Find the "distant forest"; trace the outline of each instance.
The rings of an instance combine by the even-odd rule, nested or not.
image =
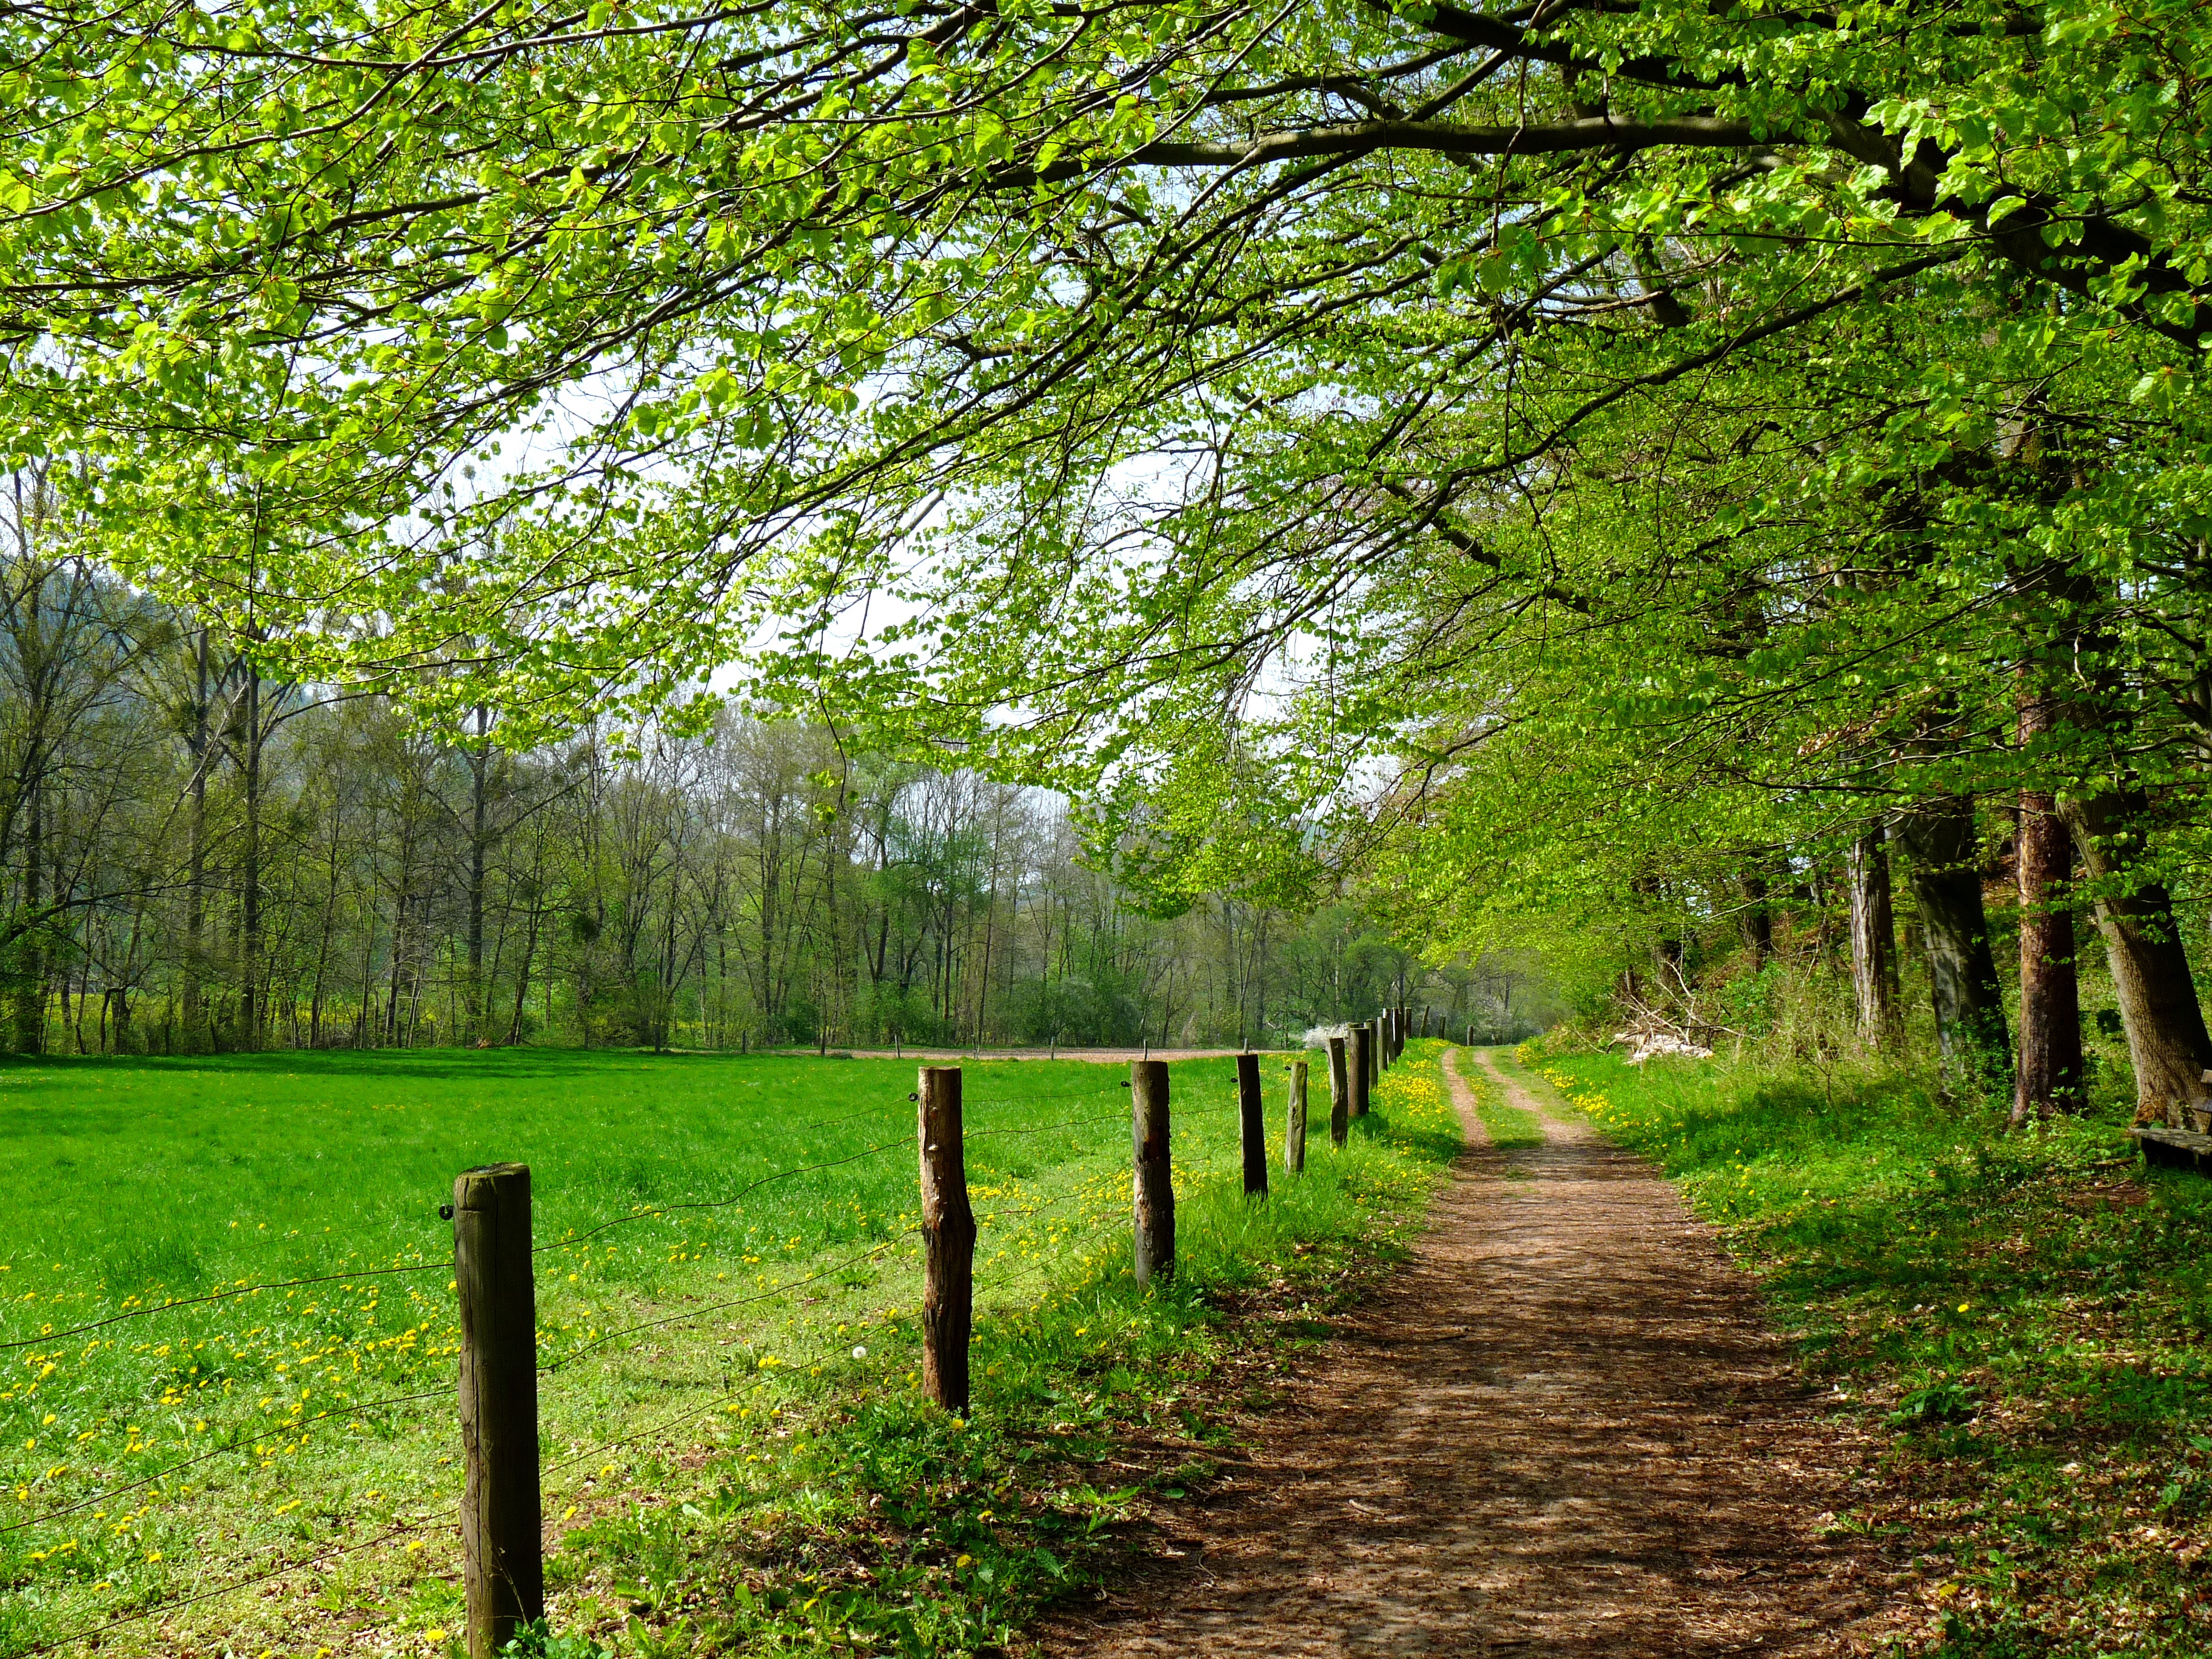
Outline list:
[[[1501,1038],[1539,1030],[1538,979],[1516,958],[1428,974],[1347,902],[1298,916],[1222,896],[1162,918],[1085,863],[1064,802],[963,773],[847,754],[824,729],[726,717],[705,740],[649,730],[618,747],[600,730],[523,754],[502,750],[490,709],[456,743],[423,735],[381,698],[330,700],[258,673],[249,645],[150,605],[87,562],[41,556],[35,502],[19,494],[0,574],[0,1042],[18,1052],[100,1054],[533,1042],[721,1048],[781,1044],[1263,1043],[1394,1000],[1414,1000]]]

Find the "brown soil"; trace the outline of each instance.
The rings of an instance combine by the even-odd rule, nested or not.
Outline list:
[[[1155,1556],[1091,1605],[1060,1615],[1044,1635],[1054,1655],[1256,1654],[1700,1656],[1831,1654],[1859,1647],[1881,1623],[1886,1575],[1864,1542],[1819,1536],[1869,1449],[1820,1413],[1743,1277],[1655,1170],[1582,1125],[1545,1115],[1542,1146],[1500,1152],[1487,1141],[1466,1084],[1446,1065],[1469,1141],[1410,1261],[1302,1363],[1290,1391],[1304,1403],[1265,1420],[1253,1458],[1177,1518]],[[1514,1104],[1543,1113],[1545,1105],[1484,1056]]]

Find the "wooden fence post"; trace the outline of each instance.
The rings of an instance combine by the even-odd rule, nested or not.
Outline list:
[[[1133,1273],[1138,1285],[1146,1284],[1155,1275],[1165,1279],[1172,1274],[1175,1253],[1175,1217],[1170,1152],[1170,1087],[1168,1065],[1164,1061],[1141,1060],[1132,1062],[1133,1199]]]
[[[1374,1039],[1370,1046],[1374,1071],[1371,1081],[1378,1084],[1382,1076],[1389,1067],[1391,1058],[1389,1034],[1389,1011],[1386,1008],[1370,1025]]]
[[[920,1184],[926,1274],[922,1304],[923,1386],[930,1400],[951,1413],[963,1413],[970,1402],[969,1351],[973,1320],[973,1263],[977,1230],[965,1181],[961,1067],[921,1066],[917,1092]]]
[[[1237,1055],[1237,1070],[1240,1109],[1241,1145],[1244,1195],[1265,1198],[1268,1194],[1267,1156],[1265,1144],[1264,1100],[1258,1055],[1249,1052]]]
[[[1348,1132],[1350,1088],[1347,1064],[1348,1037],[1333,1036],[1327,1039],[1331,1093],[1330,1133],[1332,1144],[1339,1147],[1346,1144]]]
[[[1291,1063],[1287,1103],[1285,1152],[1286,1171],[1302,1175],[1305,1166],[1309,1065],[1301,1059]]]
[[[491,1659],[523,1625],[544,1617],[531,1184],[529,1167],[508,1163],[466,1170],[455,1180],[452,1212],[460,1332],[458,1398],[466,1480],[461,1512],[467,1650],[471,1659]]]
[[[1349,1117],[1356,1119],[1367,1115],[1373,1083],[1374,1053],[1376,1046],[1373,1024],[1364,1022],[1351,1027],[1351,1087],[1349,1096]]]
[[[1379,1085],[1384,1070],[1380,1020],[1363,1022],[1362,1029],[1365,1036],[1366,1072],[1370,1092]]]

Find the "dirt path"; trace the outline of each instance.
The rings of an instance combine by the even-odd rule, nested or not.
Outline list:
[[[1652,1169],[1579,1124],[1546,1116],[1542,1146],[1498,1152],[1482,1132],[1468,1085],[1446,1065],[1469,1140],[1411,1261],[1302,1366],[1291,1390],[1310,1403],[1267,1419],[1257,1455],[1204,1509],[1182,1516],[1170,1559],[1048,1632],[1048,1650],[1062,1655],[1253,1654],[1812,1655],[1848,1649],[1849,1630],[1883,1598],[1854,1546],[1815,1536],[1862,1448],[1844,1444],[1794,1380],[1785,1346],[1765,1328],[1749,1285]],[[1545,1108],[1480,1054],[1516,1106]]]

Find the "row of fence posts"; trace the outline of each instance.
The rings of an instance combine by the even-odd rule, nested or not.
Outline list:
[[[458,1395],[466,1483],[460,1510],[470,1659],[492,1659],[522,1626],[544,1617],[543,1527],[531,1181],[527,1165],[504,1164],[469,1170],[456,1178],[452,1206],[460,1337]],[[928,1398],[951,1413],[968,1409],[977,1225],[966,1181],[959,1066],[921,1066],[915,1093],[924,1280],[921,1304],[922,1383]],[[1175,1198],[1170,1173],[1170,1092],[1167,1062],[1147,1059],[1132,1062],[1133,1272],[1139,1285],[1172,1274],[1176,1248]],[[1327,1039],[1332,1145],[1345,1146],[1352,1121],[1369,1114],[1372,1087],[1404,1048],[1407,1010],[1395,1007]],[[1260,1055],[1236,1056],[1243,1187],[1248,1198],[1267,1197],[1269,1171]],[[1308,1064],[1290,1062],[1283,1165],[1293,1176],[1305,1170]]]

